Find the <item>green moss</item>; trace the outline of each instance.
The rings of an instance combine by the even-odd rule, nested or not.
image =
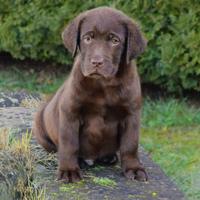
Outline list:
[[[84,191],[85,181],[83,180],[75,183],[66,184],[62,184],[59,188],[59,192],[63,192],[61,193],[63,194],[59,193],[63,199],[73,198],[75,200],[85,200],[89,198],[87,198],[88,194]],[[82,190],[83,188],[83,192]]]
[[[93,177],[92,180],[94,183],[105,187],[115,187],[117,184],[115,181],[109,178],[101,177]]]
[[[68,192],[74,194],[77,192],[74,190],[84,187],[85,183],[84,185],[84,180],[82,180],[76,183],[67,184],[63,184],[59,187],[59,191],[64,192]]]
[[[129,194],[128,197],[128,199],[146,199],[146,196],[141,194],[142,195],[138,194]]]

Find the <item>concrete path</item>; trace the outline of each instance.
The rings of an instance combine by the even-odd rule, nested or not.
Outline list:
[[[96,166],[96,167],[89,169],[83,171],[84,176],[84,180],[77,184],[62,184],[55,181],[56,177],[56,170],[50,171],[43,166],[38,166],[38,170],[36,174],[37,178],[46,189],[46,198],[51,200],[54,199],[58,199],[62,200],[66,199],[93,200],[100,200],[104,199],[111,200],[127,200],[131,199],[138,200],[142,200],[146,199],[149,200],[153,199],[166,200],[181,200],[185,199],[182,193],[172,181],[163,172],[158,165],[156,165],[142,148],[140,148],[140,157],[142,162],[145,166],[147,170],[149,177],[149,181],[147,182],[128,181],[122,176],[121,171],[119,164],[115,166],[109,167]],[[35,109],[26,108],[22,107],[0,107],[0,128],[11,128],[18,133],[22,133],[22,130],[31,129],[32,123],[32,119]]]

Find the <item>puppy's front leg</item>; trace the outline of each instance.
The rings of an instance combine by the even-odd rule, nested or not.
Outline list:
[[[58,180],[62,180],[65,182],[75,182],[79,181],[82,177],[81,176],[80,169],[78,163],[79,140],[79,121],[70,115],[72,115],[73,114],[68,114],[64,111],[60,111],[59,118],[59,138],[58,155],[59,163],[58,176]]]
[[[124,122],[121,134],[120,148],[120,152],[122,165],[122,169],[125,176],[129,179],[135,179],[141,181],[146,181],[147,179],[147,175],[144,168],[140,162],[139,160],[138,153],[139,132],[140,126],[140,110],[136,110],[134,114],[128,117]]]

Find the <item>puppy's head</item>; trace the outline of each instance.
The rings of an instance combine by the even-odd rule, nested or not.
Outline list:
[[[87,11],[81,14],[72,21],[65,29],[62,34],[62,38],[65,46],[73,55],[80,54],[81,60],[81,71],[85,77],[100,78],[112,78],[116,75],[118,71],[120,66],[125,66],[129,64],[131,60],[135,58],[143,52],[146,46],[146,41],[143,37],[137,25],[128,17],[121,12],[114,9],[109,8],[105,7],[101,7]]]

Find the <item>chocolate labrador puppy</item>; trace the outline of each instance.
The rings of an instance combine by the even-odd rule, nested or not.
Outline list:
[[[141,97],[140,81],[135,63],[130,61],[141,54],[144,50],[146,46],[146,41],[143,37],[136,23],[120,11],[106,7],[101,7],[84,12],[76,17],[65,29],[62,34],[62,38],[65,46],[75,57],[75,61],[71,72],[68,78],[48,103],[46,103],[36,115],[33,130],[38,142],[49,152],[58,152],[59,165],[58,174],[58,178],[67,182],[74,182],[81,179],[80,166],[80,160],[92,163],[96,161],[109,162],[115,158],[116,153],[119,149],[122,168],[124,174],[128,179],[146,181],[147,175],[144,168],[139,160],[138,153],[138,146],[140,123]]]

